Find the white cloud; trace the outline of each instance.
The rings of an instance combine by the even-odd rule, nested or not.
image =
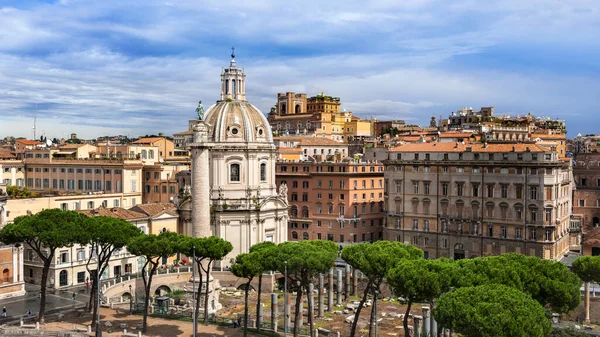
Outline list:
[[[497,111],[538,112],[543,115],[568,116],[598,107],[598,68],[588,74],[566,75],[561,69],[530,66],[519,68],[515,54],[515,70],[507,66],[454,66],[452,61],[501,47],[509,51],[512,45],[541,45],[552,50],[598,51],[594,42],[600,30],[600,3],[590,0],[554,1],[445,1],[437,0],[373,1],[306,1],[300,2],[211,0],[201,2],[183,1],[70,1],[24,9],[0,8],[0,79],[0,135],[29,135],[32,116],[37,115],[50,132],[79,132],[82,136],[95,137],[108,132],[142,134],[160,132],[171,133],[184,130],[198,100],[213,101],[218,97],[220,68],[227,65],[227,53],[231,44],[239,43],[238,64],[247,68],[249,99],[265,112],[274,104],[276,93],[288,91],[305,92],[312,95],[322,91],[342,98],[344,107],[360,115],[412,120],[426,124],[432,114],[446,114],[463,106],[496,105]]]

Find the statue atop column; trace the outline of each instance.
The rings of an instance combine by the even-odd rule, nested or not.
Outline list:
[[[199,120],[203,120],[205,112],[202,102],[203,101],[199,101],[198,106],[196,109],[196,112]]]

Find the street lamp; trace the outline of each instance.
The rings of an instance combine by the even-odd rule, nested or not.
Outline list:
[[[288,319],[289,313],[288,309],[287,286],[287,261],[288,260],[284,261],[284,311],[284,336],[288,337],[287,336],[288,330]]]
[[[192,249],[193,256],[192,265],[192,270],[193,274],[192,277],[193,287],[192,291],[193,297],[193,335],[191,336],[196,337],[197,335],[197,325],[196,327],[197,321],[197,316],[196,314],[198,309],[196,303],[196,295],[197,297],[196,290],[196,284],[195,286],[196,278],[195,272],[197,266],[195,258],[195,246],[193,246]]]
[[[97,291],[96,295],[97,305],[97,309],[96,330],[96,337],[102,337],[102,333],[100,321],[100,290],[101,286],[100,281],[100,268],[99,247],[99,243],[97,239],[96,244],[96,248],[97,268],[96,272],[97,284]]]
[[[130,314],[133,314],[133,299],[132,290],[132,286],[130,283],[129,287],[130,301]]]

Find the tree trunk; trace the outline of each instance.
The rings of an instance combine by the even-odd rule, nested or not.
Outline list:
[[[375,312],[373,307],[372,307],[370,315],[369,324],[369,335],[367,336],[372,337],[373,335],[374,326],[375,318]],[[374,298],[375,300],[375,295]]]
[[[411,337],[410,332],[408,328],[408,321],[409,315],[411,308],[412,304],[412,300],[408,300],[407,307],[403,321],[403,325],[406,337]]]
[[[256,309],[257,323],[256,327],[257,331],[260,331],[259,319],[259,315],[261,303],[261,299],[262,281],[262,273],[260,273],[258,277],[258,289],[257,293],[258,293]]]
[[[98,290],[99,286],[100,288],[100,283],[97,282],[99,277],[98,275],[100,275],[100,278],[106,268],[107,265],[104,265],[104,266],[100,268],[100,274],[99,274],[95,275],[94,281],[95,287],[93,285],[93,291],[94,295],[93,296],[94,302],[92,302],[92,321],[92,327],[95,323],[97,318],[98,309],[99,310],[97,298]],[[102,265],[102,259],[101,261],[101,267]]]
[[[90,313],[93,312],[94,305],[95,301],[96,291],[96,280],[92,281],[90,289],[90,294],[88,306],[88,310]],[[94,325],[94,321],[92,321],[92,325]]]
[[[312,306],[313,300],[311,297],[314,295],[310,293],[310,287],[308,286],[307,285],[306,289],[308,305],[308,319],[309,323],[310,335],[312,337],[314,336],[314,331],[313,312],[313,304]]]
[[[207,327],[208,324],[208,313],[209,293],[210,275],[211,265],[212,261],[209,261],[206,271],[207,276],[206,281],[206,286],[204,302],[204,322]]]
[[[42,271],[41,287],[40,292],[40,301],[41,301],[38,315],[39,319],[38,320],[40,324],[44,324],[45,320],[44,313],[45,315],[46,295],[47,282],[49,270],[52,260],[55,257],[53,252],[49,257],[45,259]]]
[[[148,276],[147,282],[146,283],[145,270],[143,270],[143,274],[145,290],[145,299],[144,308],[143,323],[143,327],[142,331],[145,335],[147,332],[147,321],[148,313],[150,298],[150,292],[153,275],[156,270],[158,263],[157,264],[153,264],[153,265]]]
[[[298,326],[299,320],[298,322],[299,317],[300,307],[302,299],[302,292],[301,287],[297,292],[296,304],[295,308],[294,319],[294,328],[293,335],[294,337],[298,337],[299,331],[299,324]]]
[[[356,332],[357,323],[359,318],[360,313],[366,300],[371,287],[371,282],[370,280],[367,284],[363,294],[363,296],[355,312],[355,316],[352,325],[350,335],[350,337],[354,337]]]
[[[250,278],[247,284],[246,283],[245,292],[245,298],[244,317],[244,329],[243,336],[246,337],[247,337],[248,319],[248,307],[249,289],[251,280]]]
[[[195,328],[197,332],[198,330],[198,321],[201,299],[203,279],[200,266],[200,262],[197,262],[197,264],[199,279],[198,287],[196,291],[196,298],[195,309],[196,307],[195,314]]]

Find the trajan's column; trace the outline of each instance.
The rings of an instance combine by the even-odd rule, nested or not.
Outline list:
[[[204,116],[204,110],[201,101],[197,109],[199,122],[193,128],[193,143],[188,146],[190,152],[192,164],[191,181],[192,224],[191,233],[192,237],[197,238],[207,237],[211,236],[210,201],[209,163],[211,143],[208,138],[210,126],[203,120]],[[219,302],[219,290],[220,288],[219,281],[210,276],[209,287],[209,313],[213,313],[221,309],[222,305]],[[186,297],[189,303],[193,305],[193,295],[194,289],[197,289],[200,279],[198,276],[201,270],[196,270],[196,278],[192,277],[189,282],[184,288],[187,293]],[[204,304],[203,294],[205,290],[205,286],[203,284],[200,303],[202,308]],[[206,282],[206,275],[204,275],[202,283]],[[197,269],[196,263],[193,263],[193,268]]]

